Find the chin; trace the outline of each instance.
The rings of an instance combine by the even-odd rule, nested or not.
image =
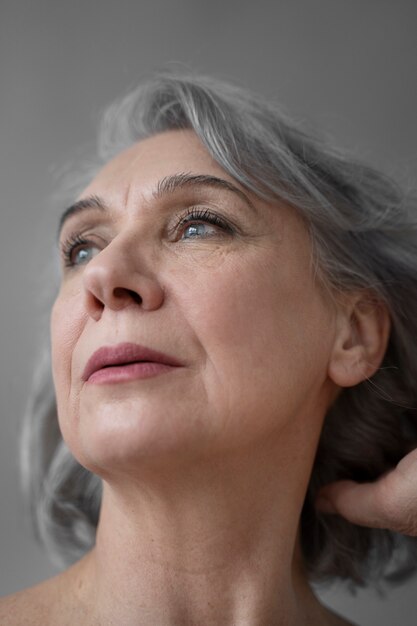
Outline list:
[[[195,422],[187,417],[162,406],[155,407],[150,403],[142,403],[136,408],[132,400],[124,402],[119,401],[114,405],[110,404],[80,412],[79,419],[73,429],[63,428],[64,439],[74,455],[83,466],[104,478],[108,478],[114,473],[126,472],[130,474],[137,471],[138,474],[146,469],[161,469],[167,466],[174,468],[175,464],[183,465],[192,450],[194,456],[198,455],[198,446],[202,440],[200,427],[198,433],[192,433],[192,426]]]

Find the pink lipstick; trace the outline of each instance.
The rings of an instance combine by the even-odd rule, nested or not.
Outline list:
[[[175,368],[184,365],[173,357],[140,345],[131,343],[122,343],[112,346],[104,346],[93,353],[86,365],[82,375],[82,380],[91,383],[112,383],[148,378],[171,371]]]

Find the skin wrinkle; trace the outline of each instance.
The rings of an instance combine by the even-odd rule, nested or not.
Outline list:
[[[227,177],[190,131],[171,131],[140,142],[109,163],[82,194],[101,196],[113,212],[108,243],[84,265],[66,269],[51,319],[54,371],[60,426],[68,446],[80,462],[103,478],[103,498],[95,548],[66,574],[69,588],[75,583],[90,617],[86,625],[106,621],[127,624],[225,624],[315,626],[338,624],[313,596],[304,573],[298,537],[298,523],[325,411],[337,387],[328,374],[338,336],[346,330],[346,317],[336,318],[337,311],[314,281],[309,232],[291,207],[254,199],[260,219],[240,213],[238,200],[225,190],[201,192],[149,200],[156,181],[177,172],[192,171]],[[176,355],[186,366],[163,376],[109,386],[86,384],[79,379],[87,359],[99,346],[132,340]],[[190,240],[164,238],[172,207],[207,204],[238,222],[241,232],[227,235],[217,227],[209,227],[210,237]],[[101,233],[101,214],[90,231]],[[141,295],[141,305],[129,296],[129,290]],[[70,230],[78,226],[75,215]]]

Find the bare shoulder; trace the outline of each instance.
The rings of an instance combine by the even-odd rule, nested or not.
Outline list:
[[[54,626],[58,623],[63,624],[71,622],[64,616],[73,614],[74,602],[74,577],[71,569],[46,580],[34,586],[4,597],[0,599],[0,626]]]
[[[56,604],[57,598],[57,585],[53,578],[44,582],[10,595],[0,598],[0,624],[3,626],[19,626],[43,624],[47,625],[51,609]]]

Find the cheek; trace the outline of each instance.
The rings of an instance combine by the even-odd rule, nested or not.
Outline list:
[[[303,338],[307,335],[314,344],[316,334],[312,332],[322,325],[324,309],[318,293],[305,275],[286,272],[270,263],[255,263],[249,259],[247,263],[223,264],[220,269],[199,277],[198,283],[194,280],[184,300],[187,308],[187,317],[192,319],[193,325],[213,347],[221,351],[224,345],[224,354],[233,358],[246,352],[255,354],[280,350],[287,352],[291,345],[295,351],[303,345],[308,349]]]
[[[85,321],[85,314],[82,309],[82,303],[75,293],[71,298],[60,292],[52,308],[50,322],[52,361],[52,369],[59,415],[64,413],[69,401],[71,385],[71,375],[72,355]]]
[[[199,296],[190,297],[189,319],[207,355],[206,379],[207,393],[212,403],[223,410],[225,405],[239,409],[241,415],[247,413],[248,419],[255,414],[276,412],[279,406],[286,412],[292,404],[301,401],[302,391],[315,384],[319,385],[326,376],[327,355],[330,345],[328,327],[330,322],[328,314],[318,291],[309,279],[309,272],[303,268],[296,272],[278,266],[276,259],[272,258],[261,263],[250,260],[229,265],[224,264],[219,272],[214,272],[199,283]]]

